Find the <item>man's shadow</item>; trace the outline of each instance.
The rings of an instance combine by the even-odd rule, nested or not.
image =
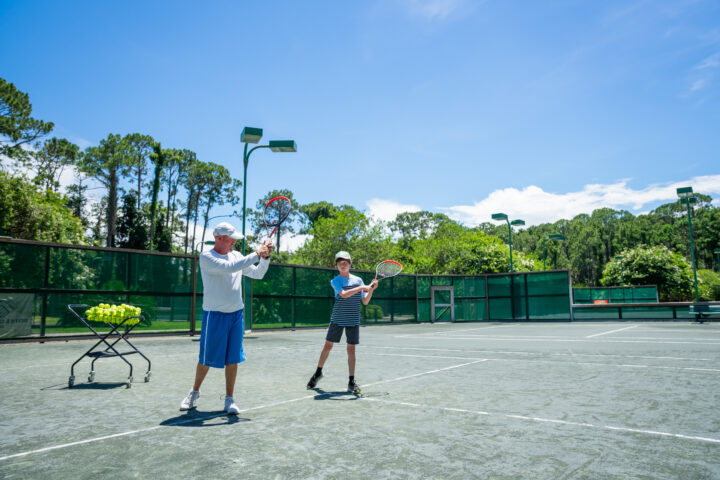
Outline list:
[[[159,425],[168,426],[195,427],[208,427],[226,425],[252,421],[248,418],[240,417],[237,415],[230,415],[223,411],[204,412],[198,411],[195,407],[182,414],[165,420]],[[211,422],[213,419],[225,417],[226,421]]]

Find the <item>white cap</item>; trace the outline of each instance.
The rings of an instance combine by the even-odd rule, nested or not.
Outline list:
[[[344,259],[352,262],[350,254],[346,251],[340,251],[336,253],[335,258],[335,262],[336,262],[340,259]]]
[[[222,222],[216,226],[213,231],[213,236],[220,236],[225,235],[237,240],[243,239],[243,235],[235,230],[235,228],[230,224],[226,222]]]

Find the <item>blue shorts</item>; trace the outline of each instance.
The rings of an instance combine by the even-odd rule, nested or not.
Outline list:
[[[217,368],[223,368],[229,364],[241,363],[246,359],[243,348],[244,326],[243,309],[230,313],[214,311],[203,311],[203,319],[200,340],[199,364]]]

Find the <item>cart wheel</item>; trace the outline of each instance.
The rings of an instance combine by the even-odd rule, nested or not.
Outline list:
[[[75,377],[72,374],[69,378],[68,383],[68,388],[72,388],[74,384]]]
[[[126,388],[131,388],[132,380],[133,382],[133,377],[131,376],[129,376],[126,384]]]
[[[145,376],[144,379],[144,380],[146,383],[150,381],[151,373],[152,372],[148,371]]]
[[[91,383],[94,381],[95,376],[95,372],[93,371],[91,371],[88,376],[88,382]]]

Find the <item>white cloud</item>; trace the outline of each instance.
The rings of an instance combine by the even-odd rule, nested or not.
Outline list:
[[[404,3],[411,14],[424,17],[431,19],[445,19],[458,10],[464,5],[465,0],[405,0]]]
[[[365,203],[369,210],[368,212],[370,216],[385,221],[390,221],[394,220],[397,214],[405,212],[416,212],[422,210],[418,205],[403,204],[393,201],[374,198]]]
[[[570,219],[581,213],[590,213],[596,209],[606,207],[617,209],[626,209],[640,213],[647,210],[646,205],[656,202],[670,202],[677,199],[676,188],[686,186],[692,186],[695,192],[706,194],[720,194],[720,175],[708,175],[693,178],[689,180],[670,184],[657,184],[638,190],[628,187],[626,179],[613,184],[598,184],[586,185],[580,192],[552,193],[543,191],[540,187],[532,185],[519,190],[515,188],[508,188],[494,191],[486,198],[471,205],[460,205],[440,209],[456,220],[471,226],[490,221],[493,213],[503,212],[509,215],[511,219],[524,219],[528,225],[552,222],[562,219]]]
[[[719,52],[712,55],[704,60],[694,68],[699,70],[703,69],[714,68],[720,67],[720,52]]]

